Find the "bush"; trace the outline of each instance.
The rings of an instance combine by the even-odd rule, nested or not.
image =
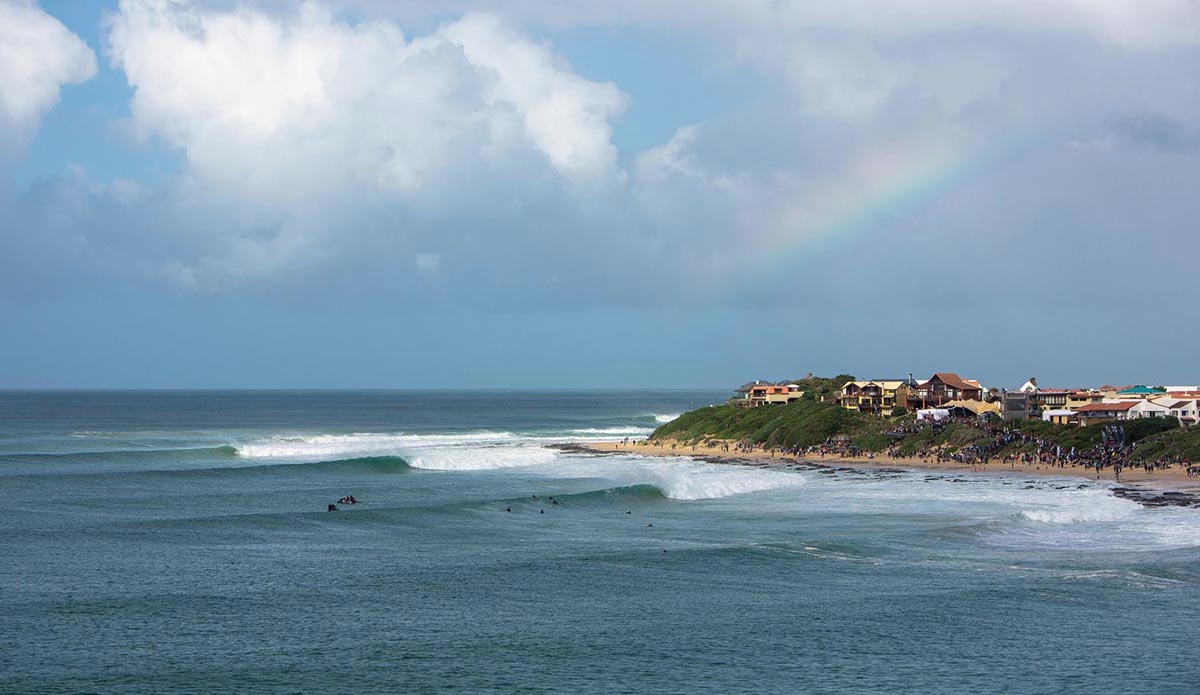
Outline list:
[[[740,408],[729,406],[710,407],[691,411],[660,427],[651,435],[651,439],[672,438],[687,442],[710,438],[740,441],[784,447],[820,445],[834,435],[857,435],[875,434],[880,438],[867,440],[873,451],[887,446],[880,432],[888,424],[883,419],[845,409],[833,404],[802,400],[783,406],[761,406],[754,408]]]

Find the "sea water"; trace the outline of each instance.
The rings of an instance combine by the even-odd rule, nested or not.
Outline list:
[[[1143,509],[1095,481],[964,474],[783,470],[638,456],[591,456],[546,448],[549,443],[642,437],[682,411],[723,400],[714,392],[58,392],[0,393],[0,692],[140,692],[1005,693],[1200,693],[1200,509]],[[359,502],[327,513],[327,505],[351,493]]]

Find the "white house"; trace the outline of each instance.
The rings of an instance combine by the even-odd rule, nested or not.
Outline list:
[[[1134,419],[1156,417],[1166,417],[1171,415],[1171,408],[1155,402],[1147,400],[1139,401],[1129,409],[1127,419]]]
[[[1200,401],[1193,399],[1187,400],[1161,399],[1156,402],[1170,409],[1170,415],[1179,419],[1182,425],[1186,427],[1194,425],[1200,420]]]

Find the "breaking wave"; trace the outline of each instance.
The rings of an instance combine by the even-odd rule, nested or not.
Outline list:
[[[795,473],[707,463],[684,459],[660,459],[636,457],[604,459],[602,464],[597,464],[595,459],[574,459],[566,456],[555,465],[543,469],[549,474],[566,477],[604,478],[611,481],[621,488],[633,486],[652,486],[669,499],[684,501],[716,499],[739,495],[803,486],[807,482],[804,476]]]
[[[1050,508],[1021,510],[1018,514],[1020,518],[1041,523],[1062,525],[1067,524],[1114,522],[1131,519],[1142,508],[1135,502],[1119,498],[1098,490],[1091,494],[1075,495],[1068,493],[1054,497],[1055,506]]]
[[[209,447],[198,446],[194,447],[126,449],[115,449],[92,451],[46,452],[8,454],[5,458],[18,461],[70,462],[74,460],[83,461],[121,461],[158,460],[169,457],[178,460],[197,458],[232,457],[238,453],[234,446],[226,445]]]
[[[1059,524],[1065,524],[1105,522],[1119,521],[1131,518],[1134,510],[1114,509],[1063,509],[1061,510],[1027,510],[1019,512],[1019,516],[1028,520],[1042,523]]]
[[[728,467],[724,469],[715,464],[695,464],[687,466],[667,466],[649,470],[648,475],[653,484],[660,489],[666,497],[678,500],[693,500],[714,499],[786,488],[802,486],[805,480],[802,476],[792,473]]]
[[[432,435],[369,433],[275,436],[237,445],[235,449],[238,456],[245,458],[323,458],[349,456],[402,455],[414,449],[514,440],[516,435],[506,432],[478,432],[449,435]]]
[[[670,422],[680,417],[681,413],[675,413],[673,414],[658,414],[654,415],[655,422],[661,423],[665,423]]]
[[[557,452],[508,432],[475,432],[456,434],[407,434],[367,433],[291,436],[276,436],[238,445],[236,451],[238,456],[249,459],[297,460],[313,459],[321,460],[386,456],[402,457],[411,468],[464,471],[496,469],[536,465],[550,462],[558,456]]]
[[[629,427],[591,428],[572,429],[570,433],[581,435],[618,435],[623,436],[646,435],[650,434],[654,431],[652,428],[631,426]]]
[[[522,467],[549,463],[558,457],[557,451],[534,445],[516,445],[512,446],[494,445],[486,446],[433,448],[414,450],[408,454],[408,460],[412,467],[430,470],[463,471]]]

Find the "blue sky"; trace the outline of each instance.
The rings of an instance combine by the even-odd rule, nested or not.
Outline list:
[[[1031,375],[1050,386],[1197,382],[1192,349],[1200,338],[1194,295],[1200,212],[1200,8],[1180,2],[1050,2],[730,3],[374,2],[128,0],[122,3],[0,2],[0,387],[724,387],[750,379],[847,372],[868,377],[955,370],[994,386],[1015,386]]]

